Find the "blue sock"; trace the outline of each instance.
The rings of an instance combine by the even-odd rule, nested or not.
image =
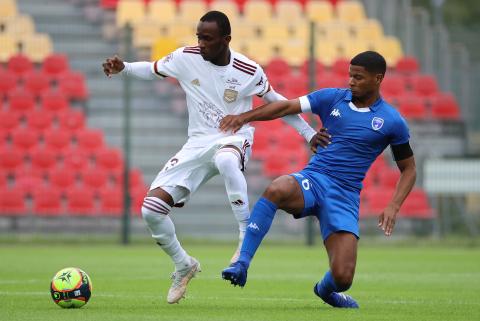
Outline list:
[[[242,246],[240,254],[239,261],[248,267],[256,251],[272,224],[277,207],[274,203],[263,197],[261,197],[255,205],[251,214]]]
[[[330,270],[326,272],[326,273],[321,281],[322,282],[317,283],[316,288],[318,294],[322,299],[326,300],[331,293],[334,292],[339,292],[339,290],[337,287],[333,278]]]

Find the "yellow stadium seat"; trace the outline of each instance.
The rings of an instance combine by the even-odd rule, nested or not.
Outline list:
[[[210,9],[222,12],[227,15],[229,19],[231,24],[232,24],[232,22],[239,19],[240,15],[236,4],[232,1],[215,1],[210,4]]]
[[[350,34],[349,26],[341,21],[334,20],[330,22],[325,24],[319,24],[317,28],[317,34],[319,39],[332,40],[337,40],[342,39],[346,41],[351,37]]]
[[[171,37],[181,39],[181,38],[190,37],[196,37],[196,22],[192,23],[192,21],[178,21],[175,24],[170,26],[168,36]]]
[[[52,42],[50,38],[47,34],[35,34],[22,38],[22,52],[27,56],[33,61],[39,63],[43,61],[46,56],[50,55],[53,51],[53,47]]]
[[[207,6],[205,2],[196,0],[184,0],[180,2],[179,13],[179,19],[185,21],[198,22],[201,17],[207,12]]]
[[[367,40],[369,41],[383,38],[384,37],[382,25],[380,24],[378,20],[373,19],[369,19],[361,23],[354,24],[351,26],[355,35],[356,39],[361,40]]]
[[[12,35],[8,34],[2,34],[4,33],[0,34],[0,62],[4,62],[8,61],[9,58],[14,55],[18,52],[18,47],[16,41],[16,40]]]
[[[162,36],[162,26],[157,22],[158,20],[149,19],[145,19],[135,24],[133,31],[133,43],[135,47],[151,47],[153,43],[158,37]]]
[[[332,41],[317,41],[315,45],[315,51],[317,60],[318,60],[323,64],[327,66],[330,66],[340,57],[337,43],[336,43]]]
[[[337,16],[339,20],[349,23],[359,22],[366,19],[365,16],[365,11],[362,3],[358,1],[350,0],[340,1],[337,5]]]
[[[31,16],[27,15],[16,15],[18,16],[10,17],[5,23],[5,32],[10,34],[19,36],[30,35],[35,33],[35,25]]]
[[[198,39],[193,35],[189,36],[186,36],[177,40],[177,47],[192,46],[197,46],[198,44]]]
[[[302,20],[303,17],[301,4],[295,1],[290,1],[280,0],[276,5],[276,13],[275,18],[281,21],[287,22],[291,24],[296,22]]]
[[[388,66],[395,66],[398,60],[403,56],[403,52],[401,44],[399,40],[396,37],[388,36],[373,42],[374,49],[384,56]]]
[[[154,0],[149,3],[147,10],[147,15],[148,19],[157,21],[162,23],[169,22],[174,22],[176,15],[176,9],[174,1],[166,0]]]
[[[235,41],[243,39],[250,39],[259,38],[260,34],[259,29],[260,29],[259,25],[253,24],[243,19],[239,19],[231,22],[232,36],[232,41]]]
[[[17,8],[16,1],[14,0],[0,0],[0,17],[12,17],[17,15]]]
[[[307,42],[296,39],[292,39],[284,42],[278,42],[275,49],[274,53],[283,59],[288,62],[289,65],[297,67],[302,65],[309,55]]]
[[[261,29],[261,38],[264,39],[270,39],[274,40],[281,39],[287,39],[290,37],[289,28],[287,24],[278,22],[269,22],[271,23],[267,23],[260,27]]]
[[[266,1],[248,1],[244,7],[244,15],[245,19],[254,23],[262,23],[272,19],[272,9],[270,4]]]
[[[274,55],[274,44],[272,44],[268,41],[264,40],[260,40],[242,39],[242,41],[238,42],[233,49],[245,55],[249,58],[255,61],[261,65],[265,65],[271,60]]]
[[[306,3],[305,12],[309,20],[314,21],[318,23],[322,23],[327,22],[333,19],[334,13],[332,5],[329,1],[322,0],[320,1],[309,1]]]
[[[116,17],[116,23],[117,27],[122,27],[129,23],[133,26],[134,25],[145,17],[145,6],[143,0],[122,0],[117,4]]]
[[[369,46],[368,42],[363,40],[354,40],[352,39],[343,43],[344,54],[344,58],[349,59],[353,58],[356,55],[362,52],[366,51],[370,49]]]
[[[177,40],[173,38],[157,38],[154,42],[152,49],[151,58],[152,61],[155,61],[167,55],[177,49],[178,45]]]

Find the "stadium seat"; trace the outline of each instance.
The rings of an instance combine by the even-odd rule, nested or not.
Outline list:
[[[415,58],[411,56],[404,56],[398,60],[395,70],[399,73],[408,74],[414,74],[419,72],[419,64],[416,58]]]
[[[143,178],[142,172],[137,168],[131,168],[129,174],[129,182],[130,188],[144,187],[145,185]],[[114,186],[118,186],[122,187],[124,183],[124,176],[123,167],[122,170],[118,170],[110,171],[110,178],[114,178],[113,179]]]
[[[171,37],[162,37],[158,38],[158,36],[153,43],[151,56],[151,60],[154,61],[158,60],[172,52],[178,47],[178,43],[176,39]]]
[[[281,77],[281,78],[290,76],[291,70],[291,69],[288,63],[283,58],[277,57],[268,62],[268,63],[265,67],[265,72],[267,73],[267,77],[271,78]]]
[[[124,27],[128,22],[132,26],[143,19],[145,15],[145,5],[143,1],[131,0],[120,0],[118,3],[116,13],[116,27],[120,28]]]
[[[397,168],[391,167],[387,167],[378,173],[379,183],[380,186],[384,188],[390,189],[394,189],[395,188],[397,183],[400,176],[400,172]]]
[[[74,215],[89,216],[93,216],[96,214],[94,198],[94,193],[88,187],[84,186],[76,186],[71,188],[67,192],[67,213]]]
[[[419,97],[409,94],[405,94],[405,95],[397,97],[398,104],[401,115],[408,119],[427,119],[428,115],[426,107],[423,99]]]
[[[414,90],[417,95],[424,97],[430,97],[438,93],[438,87],[437,82],[434,76],[430,75],[417,75],[412,78],[413,91]]]
[[[266,23],[260,26],[259,31],[260,29],[260,39],[270,39],[268,40],[274,39],[277,41],[281,42],[285,42],[290,37],[288,25],[287,25],[283,22],[275,22],[271,21],[273,22]]]
[[[69,103],[67,98],[64,93],[56,90],[49,90],[44,92],[41,96],[41,104],[43,110],[58,113],[67,110],[69,107]]]
[[[276,3],[275,8],[275,19],[278,21],[287,22],[290,24],[295,24],[300,23],[303,17],[302,8],[301,4],[295,1],[281,0]]]
[[[287,61],[289,65],[295,68],[300,67],[305,60],[308,56],[308,50],[307,45],[305,41],[299,40],[290,39],[286,41],[278,41],[278,40],[274,42],[274,51],[277,56],[281,56]]]
[[[348,0],[344,0],[346,1],[341,1],[337,4],[336,8],[337,18],[342,21],[346,23],[356,23],[361,22],[366,19],[365,11],[363,5],[360,1]]]
[[[50,113],[44,111],[38,110],[33,110],[26,115],[28,128],[29,127],[38,132],[43,133],[53,125],[53,115]]]
[[[4,130],[5,130],[5,132],[9,133],[20,125],[20,114],[15,112],[4,111],[0,110],[0,128]]]
[[[53,53],[48,56],[43,60],[42,69],[44,73],[52,78],[56,77],[65,72],[69,71],[69,65],[68,58],[66,54]]]
[[[34,97],[30,92],[18,87],[12,90],[7,94],[8,102],[8,109],[13,112],[17,112],[23,114],[25,114],[33,110],[35,106],[35,102]]]
[[[4,169],[0,169],[0,189],[1,189],[8,185],[8,172],[3,170]]]
[[[25,203],[24,195],[22,190],[17,188],[4,188],[0,190],[0,212],[4,215],[13,215],[15,216],[24,215],[28,212]]]
[[[32,164],[32,167],[47,171],[54,167],[57,163],[57,154],[51,149],[47,147],[43,146],[42,147],[38,147],[34,149],[30,152],[30,156]]]
[[[285,95],[289,98],[291,99],[299,97],[304,95],[308,93],[309,92],[308,87],[308,80],[307,75],[300,73],[299,73],[291,75],[288,79],[288,84],[286,88]]]
[[[89,167],[84,169],[83,169],[80,175],[84,185],[91,188],[95,190],[98,190],[104,187],[107,183],[108,178],[106,170],[99,167]]]
[[[349,71],[350,65],[350,61],[346,59],[338,59],[333,63],[332,68],[332,72],[341,77],[348,78]]]
[[[44,142],[46,146],[57,152],[60,152],[67,148],[71,146],[72,142],[72,133],[66,130],[59,128],[51,128],[44,132]]]
[[[22,37],[26,35],[31,35],[35,33],[35,25],[33,20],[30,15],[20,14],[22,15],[17,15],[9,18],[6,22],[6,27],[4,32],[15,36],[16,37]]]
[[[124,198],[121,190],[116,189],[114,190],[106,190],[101,192],[100,199],[100,212],[107,216],[120,217],[123,211],[123,206]]]
[[[87,167],[90,163],[90,156],[85,151],[80,149],[77,147],[70,146],[72,147],[67,148],[62,152],[63,160],[63,166],[72,170],[79,171]]]
[[[61,193],[59,189],[52,186],[40,188],[33,193],[33,210],[36,216],[51,216],[53,217],[63,215],[64,211],[62,204],[62,198]]]
[[[13,35],[0,33],[0,62],[6,62],[10,59],[9,58],[17,54],[18,50],[18,48],[16,40]]]
[[[104,146],[104,134],[102,130],[98,129],[92,129],[86,128],[76,133],[75,136],[80,149],[81,149],[88,153],[92,153],[98,150]]]
[[[364,21],[357,24],[352,24],[353,31],[356,39],[364,42],[374,40],[380,39],[384,37],[383,29],[381,24],[378,20],[374,19],[368,19]]]
[[[17,15],[17,5],[16,0],[2,0],[0,3],[0,18],[11,17],[13,17]]]
[[[99,150],[95,153],[95,158],[97,165],[105,169],[113,171],[118,171],[122,170],[123,166],[123,156],[120,150],[116,148],[103,148]]]
[[[34,67],[32,61],[26,56],[22,54],[16,54],[18,55],[11,56],[8,61],[8,70],[14,73],[19,76],[22,75],[30,73],[30,71],[32,71]]]
[[[141,209],[143,202],[143,201],[147,194],[148,190],[149,189],[144,186],[139,186],[141,187],[133,188],[130,190],[131,202],[131,207],[132,213],[137,214],[141,214]]]
[[[19,127],[11,132],[11,135],[13,144],[24,151],[28,151],[38,145],[40,141],[40,133],[34,129],[30,128]]]
[[[390,99],[397,99],[405,94],[406,86],[405,82],[403,77],[401,77],[393,75],[387,75],[383,80],[381,86],[381,92],[382,96],[387,97]]]
[[[243,13],[246,20],[252,23],[257,23],[261,22],[265,20],[271,20],[272,14],[272,9],[271,5],[268,1],[261,0],[257,1],[249,1],[245,3]]]
[[[391,200],[392,197],[395,190],[384,187],[372,187],[365,190],[365,197],[368,204],[369,209],[371,210],[373,215],[379,215],[385,208]]]
[[[460,119],[460,110],[456,100],[454,96],[450,93],[441,93],[434,96],[431,103],[431,114],[434,118],[444,120],[456,120]]]
[[[317,75],[316,84],[318,89],[325,88],[343,88],[347,87],[348,83],[348,75],[342,76],[338,76],[337,74],[330,72],[325,72],[325,73]]]
[[[24,75],[24,85],[26,89],[36,96],[39,96],[50,88],[50,84],[48,76],[45,73],[37,71],[34,71]]]
[[[68,109],[58,114],[59,129],[60,128],[70,131],[71,133],[75,133],[84,129],[85,123],[85,115],[80,111],[72,109]]]
[[[330,21],[333,19],[334,15],[333,7],[331,3],[327,1],[307,1],[305,7],[305,12],[309,20],[313,21],[317,23],[325,23]]]
[[[429,203],[428,197],[424,190],[418,188],[414,188],[410,193],[406,199],[400,210],[400,216],[405,217],[421,219],[430,219],[434,218],[435,214]]]
[[[87,99],[89,94],[86,84],[85,76],[80,72],[73,71],[69,71],[61,74],[57,77],[59,89],[59,91],[63,93],[66,97],[70,99],[85,100]]]
[[[48,173],[48,178],[51,185],[60,189],[65,190],[75,185],[77,178],[77,172],[68,167],[58,166],[54,166]]]
[[[384,56],[388,66],[393,67],[397,64],[398,60],[403,56],[403,52],[401,44],[398,38],[391,36],[386,36],[384,38],[372,41],[373,49],[377,51]]]
[[[23,191],[24,196],[31,197],[33,197],[34,192],[38,189],[45,185],[45,183],[44,179],[38,177],[32,176],[33,177],[27,176],[16,177],[15,180],[14,186],[20,190]]]
[[[44,169],[39,168],[31,166],[31,165],[26,162],[24,163],[23,163],[12,172],[15,179],[19,179],[25,177],[34,177],[40,179],[44,181],[47,173]]]
[[[179,5],[179,11],[176,17],[182,21],[188,22],[193,21],[198,21],[201,16],[207,11],[207,5],[204,1],[188,0],[182,0]]]
[[[338,56],[336,44],[334,42],[328,41],[320,41],[316,44],[315,49],[315,54],[317,58],[322,64],[326,66],[330,66],[334,63]]]
[[[210,3],[210,9],[212,10],[216,10],[225,13],[231,22],[231,23],[239,19],[239,10],[237,4],[236,4],[232,1],[226,1],[218,0]],[[236,30],[236,27],[231,29]]]
[[[153,44],[158,37],[162,35],[161,30],[162,32],[161,24],[159,24],[159,21],[154,18],[150,18],[148,19],[144,19],[135,24],[133,31],[133,45],[138,48],[151,48]]]
[[[1,96],[8,93],[17,87],[17,79],[16,75],[12,72],[7,70],[4,70],[0,69],[0,102],[3,97]]]
[[[32,35],[28,36],[22,38],[22,53],[30,58],[34,63],[40,63],[53,52],[53,46],[52,42],[50,38],[47,34],[37,34]]]
[[[0,145],[0,167],[3,171],[12,172],[18,168],[23,164],[24,158],[24,154],[22,150],[15,146],[10,146],[8,147]]]
[[[105,9],[116,9],[117,5],[120,0],[100,0],[100,6]]]
[[[315,60],[315,73],[317,76],[317,77],[322,74],[325,70],[325,67],[319,60]],[[300,69],[300,72],[308,76],[309,75],[310,61],[309,59],[306,59],[302,65]]]
[[[154,0],[149,2],[147,10],[147,15],[144,19],[153,20],[164,22],[173,23],[176,17],[176,9],[174,1]]]

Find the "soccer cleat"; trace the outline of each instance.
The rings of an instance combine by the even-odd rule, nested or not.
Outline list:
[[[322,298],[319,293],[317,288],[318,282],[314,287],[314,293],[319,297],[326,303],[334,307],[343,308],[359,308],[359,306],[355,300],[350,296],[343,293],[341,293],[333,292],[326,297],[327,298]]]
[[[247,268],[242,262],[238,261],[237,262],[230,264],[230,266],[222,271],[222,278],[226,280],[230,280],[231,284],[235,286],[238,285],[241,287],[244,287],[246,283],[247,279]]]
[[[185,297],[187,286],[190,280],[199,272],[201,272],[200,264],[195,258],[191,257],[191,265],[184,269],[176,271],[172,274],[172,279],[173,281],[168,293],[167,300],[168,304],[178,303],[181,299]]]
[[[237,248],[230,260],[230,264],[232,264],[238,261],[240,254],[240,248]]]

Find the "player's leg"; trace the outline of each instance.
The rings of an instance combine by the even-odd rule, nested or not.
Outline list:
[[[351,297],[339,292],[344,292],[348,290],[352,284],[355,271],[357,256],[357,249],[358,241],[356,235],[345,231],[341,231],[330,234],[325,241],[325,245],[328,254],[330,269],[325,275],[323,279],[315,285],[314,292],[327,303],[335,307],[358,308],[358,304]]]
[[[274,218],[277,209],[282,209],[292,213],[298,214],[302,212],[305,206],[304,201],[303,192],[296,180],[292,176],[286,175],[274,180],[267,188],[260,199],[253,208],[238,261],[234,263],[228,268],[223,270],[222,275],[224,279],[230,280],[232,284],[236,285],[245,286],[247,275],[247,271],[251,261],[263,239],[270,228]]]
[[[245,235],[246,228],[250,215],[246,180],[241,169],[242,167],[242,158],[240,150],[236,146],[230,145],[226,145],[217,151],[214,157],[214,163],[220,174],[224,180],[227,194],[231,207],[239,226],[239,242],[238,247],[231,259],[231,263],[237,261],[242,243]]]
[[[172,286],[169,291],[167,298],[167,302],[172,303],[176,303],[184,296],[188,282],[200,269],[199,262],[194,258],[189,256],[180,244],[176,236],[174,224],[168,215],[175,201],[171,194],[166,191],[163,188],[159,187],[154,189],[150,190],[142,205],[142,215],[153,237],[157,243],[172,260],[175,265],[175,269]],[[184,191],[180,188],[170,190],[176,199],[181,199],[188,190]]]

